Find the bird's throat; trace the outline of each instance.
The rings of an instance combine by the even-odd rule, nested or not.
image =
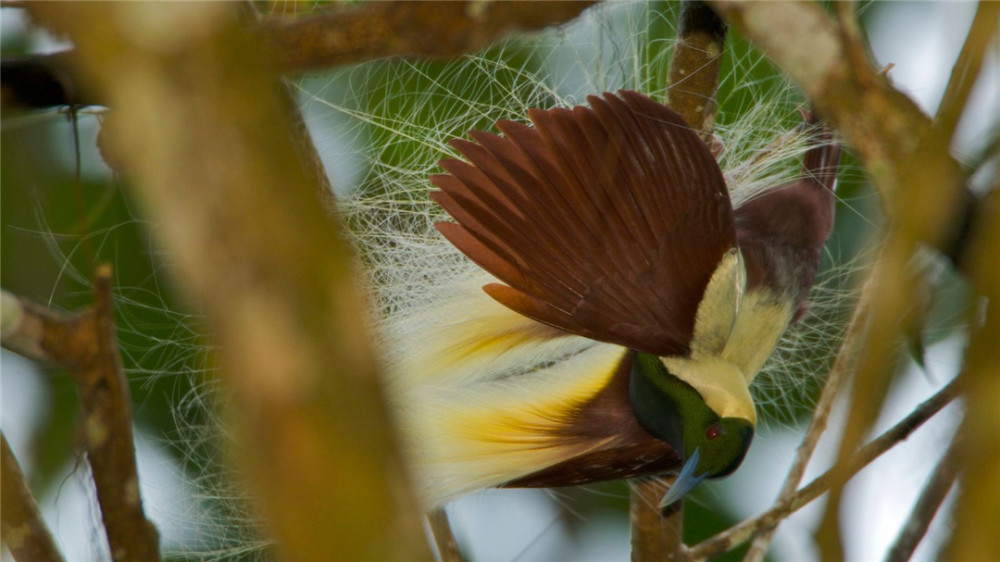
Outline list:
[[[653,436],[670,444],[678,454],[684,456],[686,452],[684,448],[684,421],[702,417],[711,413],[696,390],[689,384],[669,373],[659,357],[637,351],[633,364],[629,387],[630,399],[636,418],[642,427]]]

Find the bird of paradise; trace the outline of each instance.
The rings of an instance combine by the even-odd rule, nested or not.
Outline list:
[[[455,219],[437,223],[437,231],[477,266],[436,290],[427,303],[385,318],[384,331],[394,350],[388,364],[390,389],[406,448],[428,507],[438,506],[466,492],[485,487],[550,487],[634,477],[679,469],[680,475],[662,503],[676,501],[704,479],[726,476],[740,465],[751,443],[757,420],[749,386],[789,325],[802,316],[833,221],[835,179],[840,150],[829,130],[809,117],[811,146],[804,155],[802,179],[770,187],[734,209],[723,175],[710,148],[674,111],[645,95],[626,90],[587,98],[589,106],[529,110],[530,125],[502,119],[495,124],[500,134],[470,131],[472,141],[456,139],[450,143],[464,159],[442,159],[430,197]]]

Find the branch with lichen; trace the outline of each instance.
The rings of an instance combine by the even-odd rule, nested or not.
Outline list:
[[[726,32],[726,25],[711,8],[701,1],[687,0],[682,7],[677,41],[670,62],[666,103],[683,117],[688,124],[702,132],[705,138],[709,138],[714,127],[716,108],[716,97]]]
[[[40,514],[37,504],[14,454],[10,448],[5,435],[0,434],[0,499],[4,507],[0,512],[0,533],[3,537],[3,543],[17,562],[61,562],[63,558]]]
[[[84,439],[111,554],[114,560],[159,560],[159,538],[155,527],[145,516],[140,495],[133,437],[130,395],[117,347],[112,298],[110,266],[100,266],[94,280],[96,302],[91,309],[72,315],[59,314],[3,292],[2,338],[4,347],[33,359],[56,363],[65,369],[79,388],[83,413]]]

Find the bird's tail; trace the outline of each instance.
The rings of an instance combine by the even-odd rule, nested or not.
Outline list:
[[[625,353],[624,348],[577,337],[531,320],[498,304],[480,290],[484,280],[472,278],[432,304],[400,312],[386,320],[378,331],[385,344],[388,385],[405,447],[426,504],[436,506],[467,492],[513,480],[600,446],[602,442],[560,438],[559,430],[574,409],[606,385]]]

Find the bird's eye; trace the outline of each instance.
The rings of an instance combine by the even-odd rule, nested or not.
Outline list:
[[[723,434],[723,430],[721,426],[717,424],[713,424],[707,428],[705,434],[706,438],[710,440],[714,440]]]

